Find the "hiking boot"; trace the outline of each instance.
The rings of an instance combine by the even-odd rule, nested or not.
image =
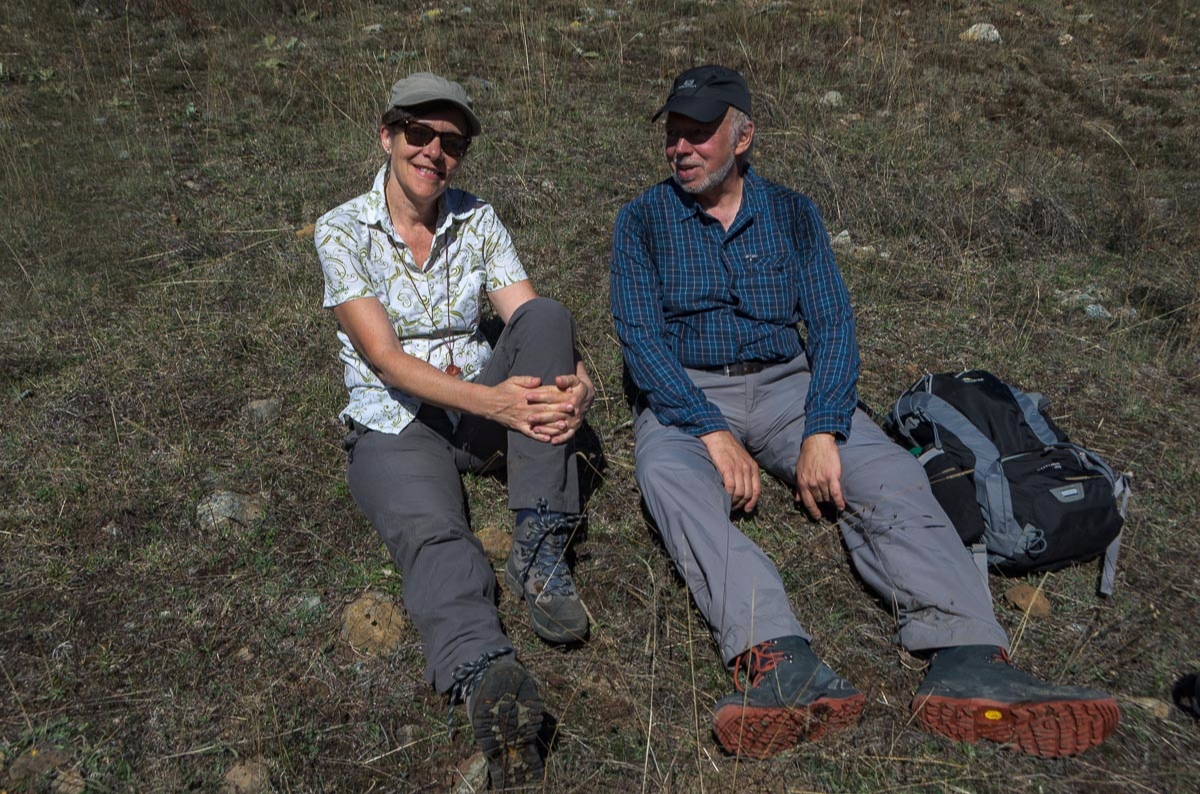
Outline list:
[[[514,659],[511,647],[483,653],[477,660],[460,665],[453,673],[454,683],[451,690],[451,704],[464,699],[477,744],[487,759],[492,786],[499,790],[513,786],[538,783],[542,777],[543,763],[535,742],[542,725],[543,709],[536,683],[527,670]]]
[[[531,622],[536,633],[546,641],[554,643],[568,643],[584,639],[588,632],[588,618],[572,578],[565,556],[569,539],[582,519],[581,515],[553,512],[546,510],[546,502],[541,500],[537,510],[520,510],[514,533],[513,545],[505,569],[506,583],[515,592],[522,592],[529,608]]]
[[[865,706],[865,696],[821,661],[802,637],[789,636],[760,643],[735,659],[734,678],[738,690],[718,700],[713,713],[713,729],[723,749],[732,754],[757,758],[767,758],[792,747],[802,740],[814,741],[853,722]],[[739,673],[744,665],[750,687],[744,688]]]
[[[944,649],[936,654],[912,704],[913,711],[924,728],[957,741],[974,743],[981,739],[990,739],[1031,755],[1055,757],[1080,753],[1100,743],[1112,733],[1119,721],[1119,709],[1115,700],[1104,692],[1088,688],[1050,684],[1012,667],[1005,650],[994,646],[968,645]]]

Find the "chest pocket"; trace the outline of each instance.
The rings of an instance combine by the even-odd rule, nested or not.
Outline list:
[[[740,314],[758,320],[787,325],[798,321],[799,279],[800,258],[791,252],[759,256],[744,261],[737,270],[732,284],[737,301],[737,310]]]

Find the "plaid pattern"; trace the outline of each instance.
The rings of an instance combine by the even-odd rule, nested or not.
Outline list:
[[[700,209],[692,197],[667,180],[652,187],[620,209],[615,226],[610,283],[612,311],[629,373],[659,420],[696,436],[728,427],[722,414],[689,379],[683,367],[706,367],[751,360],[783,362],[807,351],[812,367],[812,382],[806,397],[806,436],[826,431],[847,439],[855,405],[859,360],[853,311],[818,210],[808,197],[758,176],[750,167],[744,177],[742,206],[728,230]],[[804,320],[808,340],[802,340],[796,323]]]

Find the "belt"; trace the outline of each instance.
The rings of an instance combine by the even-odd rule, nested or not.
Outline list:
[[[729,364],[693,367],[694,369],[717,374],[721,374],[727,377],[740,377],[755,374],[761,372],[767,368],[781,362],[776,362],[756,360],[749,360]]]

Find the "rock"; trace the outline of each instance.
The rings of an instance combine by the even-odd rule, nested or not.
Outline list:
[[[820,106],[833,108],[842,107],[844,104],[844,99],[842,94],[834,89],[826,92],[819,102]]]
[[[319,608],[321,604],[321,595],[313,594],[308,596],[300,598],[297,605],[300,610],[307,612],[312,612]]]
[[[1169,198],[1150,198],[1147,203],[1151,215],[1156,219],[1160,221],[1170,221],[1177,213],[1177,203],[1175,199]]]
[[[1067,33],[1063,33],[1058,39],[1059,46],[1066,46],[1073,42],[1074,38],[1071,34]]]
[[[425,737],[424,732],[420,726],[413,724],[408,724],[398,727],[394,732],[395,742],[401,747],[409,747],[414,745]]]
[[[83,794],[86,790],[86,781],[79,771],[72,769],[59,770],[51,788],[52,794]]]
[[[223,780],[222,794],[259,794],[270,791],[270,776],[268,768],[261,757],[239,761],[225,773]]]
[[[457,765],[455,772],[455,780],[457,784],[454,789],[455,794],[474,794],[478,792],[486,792],[488,788],[489,776],[487,761],[482,752],[477,752]]]
[[[1075,288],[1063,290],[1054,289],[1054,295],[1059,301],[1061,306],[1068,309],[1074,309],[1087,304],[1096,302],[1102,297],[1099,293],[1098,289],[1090,286],[1086,289],[1079,289]]]
[[[225,490],[219,490],[212,493],[198,504],[196,510],[198,523],[201,529],[220,530],[228,527],[243,528],[251,526],[264,517],[266,510],[266,500],[260,495],[247,495]]]
[[[831,246],[835,248],[842,248],[849,247],[852,242],[850,234],[848,230],[844,230],[835,235],[831,240]]]
[[[1102,305],[1098,303],[1092,303],[1085,306],[1084,309],[1086,315],[1091,318],[1102,319],[1107,319],[1112,317],[1111,313]]]
[[[362,32],[370,34],[379,33],[383,31],[383,25],[379,23],[369,24],[361,27]]]
[[[1029,203],[1029,196],[1028,192],[1025,188],[1018,186],[1006,188],[1005,194],[1007,202],[1011,205],[1022,205]]]
[[[1004,600],[1012,606],[1036,618],[1047,618],[1051,612],[1051,606],[1049,600],[1042,591],[1024,583],[1019,583],[1009,588],[1004,595]]]
[[[375,592],[367,592],[346,607],[343,618],[342,638],[356,649],[375,654],[385,654],[394,650],[399,643],[402,629],[405,625],[404,617],[388,595]]]
[[[477,535],[481,542],[488,557],[494,561],[502,561],[507,559],[512,547],[512,536],[499,527],[493,526],[487,526],[477,531]]]
[[[281,413],[282,405],[282,398],[268,398],[250,401],[244,408],[243,412],[253,425],[257,427],[263,427],[269,425],[275,421]]]
[[[1095,20],[1095,13],[1082,13],[1075,16],[1076,21],[1082,24],[1089,24]]]
[[[867,258],[875,256],[878,250],[873,246],[869,245],[856,245],[851,248],[851,253],[856,256]]]
[[[247,646],[242,646],[234,655],[234,660],[240,664],[247,665],[253,662],[256,657],[252,650]]]
[[[998,43],[1002,41],[999,31],[993,25],[986,23],[978,23],[973,25],[966,31],[960,34],[959,38],[964,41],[975,42]]]
[[[1114,309],[1111,312],[1114,317],[1124,320],[1133,320],[1137,318],[1138,313],[1136,308],[1129,306],[1122,306]]]
[[[1127,701],[1147,711],[1159,719],[1168,719],[1171,712],[1170,704],[1156,698],[1150,697],[1130,697]]]
[[[16,759],[8,770],[8,780],[14,789],[34,791],[40,788],[37,784],[39,779],[64,767],[70,762],[70,756],[64,751],[54,748],[45,749],[33,747]]]
[[[304,239],[309,239],[314,236],[316,228],[315,221],[297,229],[295,232],[296,237]]]

